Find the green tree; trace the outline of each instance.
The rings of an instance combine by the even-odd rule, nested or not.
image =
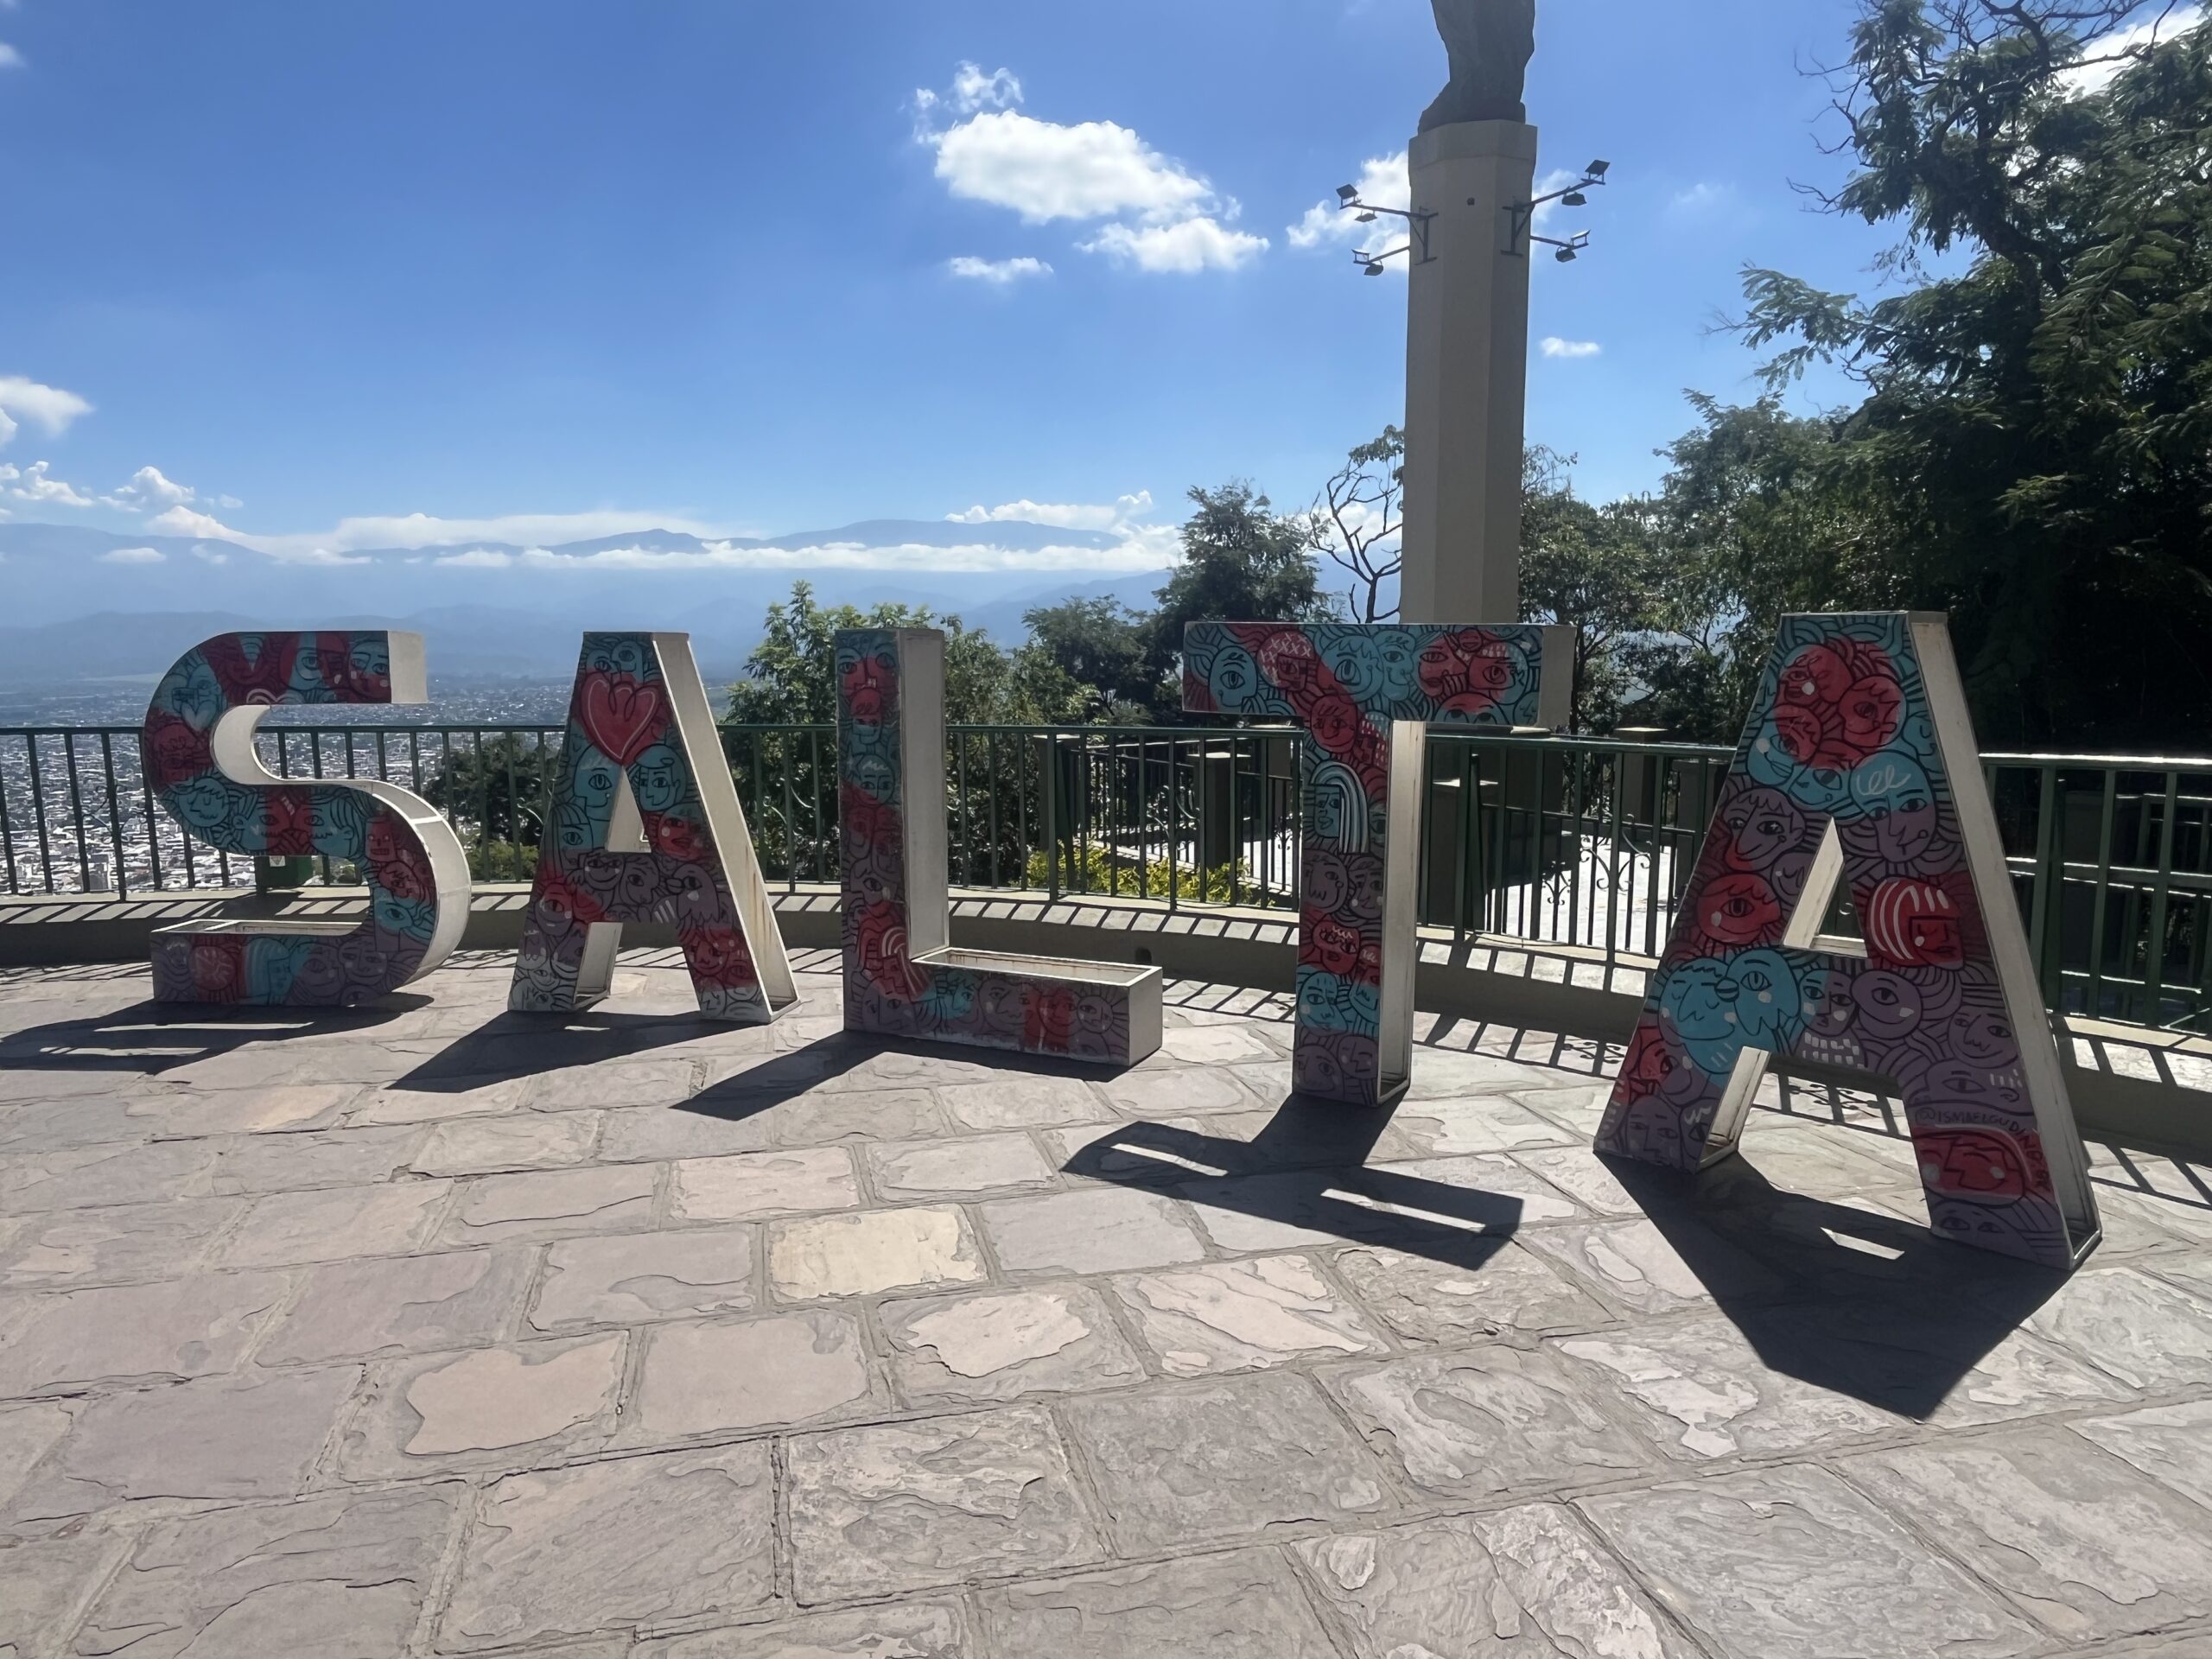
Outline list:
[[[2095,744],[2201,742],[2212,714],[2212,29],[2200,24],[2151,44],[2129,33],[2139,0],[1866,0],[1834,87],[1852,174],[1822,205],[1899,231],[1885,264],[1897,290],[1870,302],[1767,270],[1747,272],[1743,336],[1755,346],[1781,344],[1767,371],[1776,386],[1821,361],[1857,380],[1863,397],[1797,459],[1812,505],[1777,501],[1768,471],[1754,494],[1805,518],[1816,533],[1745,593],[1748,613],[1802,589],[1827,604],[1871,602],[1948,610],[1985,739]],[[1707,411],[1707,438],[1752,435],[1723,431]]]
[[[1574,630],[1573,728],[1579,731],[1610,729],[1637,687],[1624,653],[1631,644],[1662,627],[1662,565],[1646,507],[1633,501],[1599,507],[1575,496],[1569,475],[1573,459],[1541,446],[1531,446],[1524,454],[1520,574],[1522,620],[1567,626]]]
[[[828,724],[836,720],[835,635],[839,630],[858,628],[937,628],[946,634],[946,720],[952,724],[1046,723],[1079,718],[1083,690],[1046,653],[1030,645],[1007,652],[981,630],[968,630],[957,614],[938,618],[929,607],[884,602],[865,610],[849,604],[825,607],[817,602],[809,582],[798,581],[787,600],[769,605],[763,639],[746,663],[747,677],[729,691],[728,718],[745,724]]]
[[[1297,621],[1325,620],[1339,613],[1334,601],[1321,592],[1310,528],[1302,517],[1279,514],[1249,483],[1235,481],[1211,490],[1198,486],[1187,493],[1196,509],[1181,530],[1182,561],[1156,594],[1158,607],[1148,620],[1147,663],[1152,673],[1155,710],[1165,715],[1180,711],[1179,666],[1184,629],[1191,622],[1209,620]]]
[[[1155,679],[1148,661],[1148,619],[1109,595],[1071,598],[1054,606],[1032,609],[1024,615],[1033,645],[1076,686],[1084,720],[1140,724],[1151,719]]]
[[[534,737],[510,732],[483,738],[467,747],[447,746],[423,786],[423,798],[454,818],[468,851],[472,874],[479,879],[528,880],[531,876],[543,830],[543,812],[559,761],[560,749],[541,746]]]

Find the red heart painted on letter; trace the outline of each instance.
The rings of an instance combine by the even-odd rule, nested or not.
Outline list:
[[[660,737],[668,711],[660,685],[654,683],[641,683],[632,674],[594,673],[583,684],[582,721],[586,734],[594,745],[620,765],[628,765]]]

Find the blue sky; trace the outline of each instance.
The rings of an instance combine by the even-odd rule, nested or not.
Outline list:
[[[1401,414],[1404,283],[1362,279],[1339,239],[1294,233],[1334,187],[1401,151],[1445,64],[1423,0],[1117,0],[1114,6],[1002,3],[408,0],[345,7],[264,0],[0,0],[0,505],[17,518],[266,538],[270,549],[484,537],[545,543],[663,523],[734,534],[1044,503],[1071,524],[1172,525],[1188,486],[1249,476],[1283,505],[1303,505],[1344,449]],[[1529,98],[1547,169],[1606,156],[1613,186],[1554,226],[1592,231],[1591,252],[1571,268],[1538,262],[1532,334],[1580,353],[1531,358],[1529,435],[1581,455],[1579,486],[1597,498],[1651,486],[1658,447],[1689,424],[1682,389],[1751,397],[1751,356],[1708,331],[1748,261],[1859,288],[1881,233],[1806,213],[1789,181],[1834,177],[1814,142],[1825,94],[1797,66],[1841,51],[1849,0],[1542,0]]]

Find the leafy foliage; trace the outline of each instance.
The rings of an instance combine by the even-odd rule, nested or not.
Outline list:
[[[1749,538],[1771,556],[1736,560],[1748,622],[1770,627],[1770,607],[1800,593],[1827,607],[1865,602],[1948,610],[1985,739],[2089,743],[2201,742],[2212,713],[2212,30],[2200,25],[2151,43],[2126,32],[2137,0],[1865,0],[1848,61],[1833,77],[1853,174],[1823,206],[1901,230],[1888,270],[1912,285],[1870,303],[1765,270],[1747,272],[1743,336],[1755,346],[1786,342],[1767,367],[1777,388],[1815,361],[1839,365],[1865,392],[1824,436],[1782,431],[1776,413],[1706,410],[1707,453],[1758,507],[1795,515],[1810,535],[1785,548],[1763,525]],[[1726,458],[1719,452],[1755,435],[1782,442]],[[1948,274],[1927,279],[1924,259],[1950,254]]]
[[[769,606],[764,638],[747,662],[747,677],[730,690],[727,718],[743,724],[825,724],[836,720],[835,636],[839,630],[856,628],[939,628],[946,637],[946,720],[954,724],[1048,723],[1077,718],[1084,702],[1083,689],[1043,651],[1032,645],[1007,652],[981,630],[968,630],[957,615],[939,619],[929,607],[884,602],[864,611],[852,604],[824,607],[816,601],[810,583],[796,582],[789,599]]]
[[[1197,509],[1182,528],[1183,559],[1157,594],[1158,607],[1147,620],[1148,662],[1155,676],[1155,699],[1162,714],[1180,709],[1179,664],[1184,632],[1188,623],[1213,619],[1289,621],[1326,619],[1338,613],[1332,600],[1322,594],[1307,528],[1300,518],[1275,513],[1268,497],[1239,480],[1211,490],[1194,486],[1188,494]]]

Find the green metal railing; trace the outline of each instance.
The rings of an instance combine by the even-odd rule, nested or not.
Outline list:
[[[969,726],[948,730],[949,853],[955,883],[984,889],[1292,909],[1299,903],[1294,734],[1281,728]],[[1663,947],[1730,755],[1724,748],[1569,737],[1483,736],[1437,731],[1429,747],[1419,906],[1423,920],[1453,932],[1572,948],[1611,962],[1655,957]],[[2212,758],[1989,754],[1983,760],[2014,886],[2050,1006],[2139,1026],[2205,1030],[2212,1021]],[[254,863],[196,846],[155,804],[140,773],[136,728],[0,728],[0,855],[10,894],[162,892],[238,886],[254,877]],[[480,880],[527,880],[550,806],[563,728],[539,724],[336,724],[269,725],[259,737],[264,763],[283,778],[383,778],[426,796],[455,823]],[[721,727],[724,750],[770,879],[791,887],[836,880],[835,732],[827,725]],[[348,882],[354,873],[324,863],[321,880]]]

